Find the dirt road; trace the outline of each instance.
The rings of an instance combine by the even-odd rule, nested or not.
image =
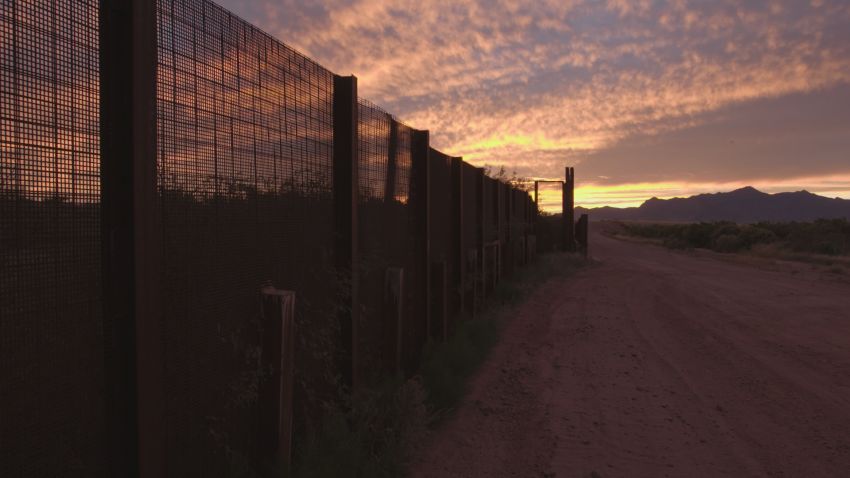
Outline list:
[[[421,455],[414,477],[435,477],[846,477],[850,476],[850,285],[813,279],[674,252],[656,246],[630,243],[595,235],[593,256],[599,262],[570,277],[553,279],[532,295],[504,330],[502,340],[471,384],[470,392],[455,416],[438,431]]]

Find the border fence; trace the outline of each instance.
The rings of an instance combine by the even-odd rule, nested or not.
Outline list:
[[[426,341],[447,339],[459,321],[476,315],[495,284],[528,262],[535,253],[535,204],[527,192],[487,177],[482,170],[430,147],[428,132],[415,130],[357,95],[357,78],[339,76],[207,0],[7,0],[0,3],[0,441],[0,475],[9,476],[229,476],[271,461],[288,461],[284,433],[302,435],[316,427],[322,401],[333,400],[339,386],[356,387],[393,375],[415,375]]]

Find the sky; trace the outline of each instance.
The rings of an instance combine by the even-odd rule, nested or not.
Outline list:
[[[523,178],[560,179],[567,164],[576,168],[578,206],[634,206],[653,196],[664,198],[727,190],[750,184],[769,193],[805,189],[825,196],[850,198],[850,0],[729,1],[573,0],[329,0],[321,3],[292,0],[220,0],[220,4],[340,75],[356,74],[360,95],[378,104],[414,128],[430,130],[432,146],[479,166],[501,166]],[[557,209],[551,188],[543,197],[546,208]]]

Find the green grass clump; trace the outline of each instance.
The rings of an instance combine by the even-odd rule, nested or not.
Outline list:
[[[410,380],[405,382],[392,381],[371,389],[360,390],[341,403],[327,404],[321,428],[314,438],[302,448],[299,465],[294,476],[302,478],[363,477],[387,478],[404,476],[409,458],[426,433],[430,416],[425,404],[424,392],[419,380]]]

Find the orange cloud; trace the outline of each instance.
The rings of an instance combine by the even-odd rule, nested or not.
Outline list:
[[[286,42],[297,47],[340,74],[358,74],[361,93],[416,127],[430,130],[434,146],[477,164],[503,165],[525,176],[556,176],[565,164],[577,164],[580,171],[591,165],[597,154],[628,137],[653,137],[672,130],[700,126],[704,114],[751,101],[850,85],[850,4],[837,0],[806,3],[793,0],[771,2],[766,9],[749,2],[735,3],[674,0],[663,2],[609,0],[605,2],[590,1],[442,0],[393,1],[383,0],[328,1],[322,6],[305,6],[293,0],[259,2],[262,7],[237,5],[234,0],[230,4]]]

